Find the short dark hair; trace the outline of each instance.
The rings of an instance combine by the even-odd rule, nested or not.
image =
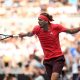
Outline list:
[[[39,15],[43,15],[47,17],[50,21],[54,21],[52,15],[51,15],[47,13],[42,13]]]

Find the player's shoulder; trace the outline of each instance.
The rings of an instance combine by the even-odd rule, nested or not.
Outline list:
[[[39,25],[35,25],[34,28],[40,28]]]
[[[54,23],[50,23],[54,26],[60,26],[62,24]]]
[[[58,24],[54,23],[56,24],[52,23],[51,24],[52,28],[56,28],[60,25]]]
[[[62,25],[57,23],[51,25],[56,28],[61,27],[62,27]]]
[[[39,30],[40,29],[39,25],[35,25],[33,29],[35,30]]]

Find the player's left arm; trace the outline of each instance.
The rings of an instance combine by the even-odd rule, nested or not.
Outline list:
[[[66,32],[67,33],[73,34],[79,32],[80,31],[80,27],[77,28],[67,29]]]

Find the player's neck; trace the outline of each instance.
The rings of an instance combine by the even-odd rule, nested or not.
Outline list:
[[[49,30],[51,28],[51,24],[49,24],[48,27]]]

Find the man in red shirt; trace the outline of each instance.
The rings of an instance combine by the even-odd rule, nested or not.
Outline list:
[[[62,71],[62,69],[64,65],[65,60],[64,57],[63,53],[62,53],[59,41],[59,33],[62,32],[66,32],[71,34],[76,33],[79,31],[80,31],[80,27],[78,28],[72,29],[68,29],[59,24],[54,24],[50,22],[54,20],[53,19],[52,16],[46,13],[41,13],[39,17],[38,18],[39,22],[38,20],[39,25],[36,25],[32,31],[27,33],[19,34],[20,37],[29,36],[29,37],[35,35],[37,35],[40,41],[44,54],[44,59],[43,63],[45,66],[48,77],[48,80],[58,80],[59,75]]]

